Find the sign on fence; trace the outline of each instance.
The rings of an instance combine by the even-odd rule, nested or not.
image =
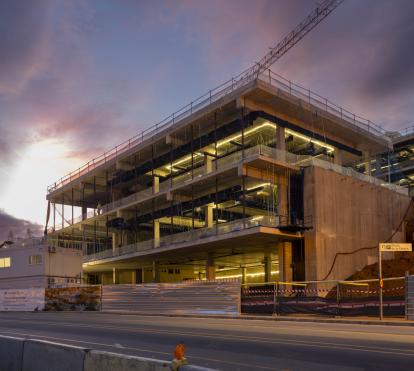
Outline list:
[[[380,251],[383,252],[402,251],[412,251],[412,244],[410,243],[380,243]]]
[[[0,311],[26,311],[43,310],[45,305],[45,289],[41,288],[32,288],[30,289],[6,289],[0,290]]]

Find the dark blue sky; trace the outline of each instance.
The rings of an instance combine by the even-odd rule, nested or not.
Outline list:
[[[44,220],[46,186],[77,166],[152,124],[255,62],[303,19],[316,6],[312,0],[250,0],[168,1],[92,0],[2,0],[0,4],[0,177],[0,209],[17,217],[40,223]],[[413,125],[414,82],[414,0],[344,0],[346,1],[273,67],[274,71],[391,130]],[[24,194],[24,180],[33,177],[30,194]]]

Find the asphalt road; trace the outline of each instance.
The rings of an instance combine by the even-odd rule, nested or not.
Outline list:
[[[414,327],[286,322],[255,320],[218,319],[145,316],[97,313],[91,312],[60,312],[16,313],[0,313],[0,334],[41,339],[115,352],[167,360],[171,359],[173,349],[180,340],[186,344],[186,355],[192,364],[226,370],[325,370],[330,371],[353,370],[414,370]]]

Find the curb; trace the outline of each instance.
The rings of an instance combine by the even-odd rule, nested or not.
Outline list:
[[[297,317],[275,316],[235,315],[213,315],[191,314],[167,314],[159,313],[157,314],[145,312],[119,311],[104,311],[98,313],[105,314],[138,315],[152,317],[194,318],[238,320],[266,321],[285,322],[317,323],[353,324],[387,326],[414,327],[414,321],[400,320],[401,321],[385,320],[382,321],[373,319],[352,319],[330,318],[315,318]]]

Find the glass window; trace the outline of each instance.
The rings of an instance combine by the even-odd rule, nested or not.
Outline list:
[[[9,268],[11,265],[11,258],[9,257],[3,257],[5,258],[0,258],[0,268]]]
[[[42,263],[42,256],[40,255],[32,255],[30,256],[29,257],[29,265],[37,265]]]

